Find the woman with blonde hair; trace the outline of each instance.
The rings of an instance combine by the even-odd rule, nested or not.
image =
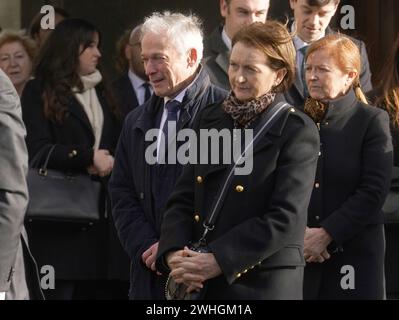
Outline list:
[[[20,97],[26,84],[32,76],[33,63],[37,53],[37,48],[35,42],[28,37],[20,32],[10,31],[3,31],[0,35],[0,68],[5,72],[12,82]]]
[[[385,244],[383,224],[382,206],[388,191],[392,165],[392,147],[388,114],[382,110],[368,105],[359,83],[361,60],[358,48],[350,39],[342,35],[329,35],[311,45],[307,53],[305,69],[310,98],[305,105],[305,111],[312,117],[319,127],[321,147],[315,183],[308,214],[308,227],[305,234],[305,259],[307,263],[305,270],[304,293],[305,299],[381,299],[385,298],[384,273],[384,256]]]

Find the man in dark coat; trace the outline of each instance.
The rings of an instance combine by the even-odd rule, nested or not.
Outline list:
[[[142,104],[149,99],[152,94],[152,89],[148,81],[148,77],[145,73],[144,67],[141,58],[141,45],[140,41],[141,33],[141,25],[139,25],[133,29],[130,36],[129,41],[125,48],[125,55],[129,65],[129,70],[112,84],[115,97],[118,101],[120,110],[124,118],[130,111]]]
[[[0,153],[0,280],[0,300],[18,300],[39,299],[43,297],[40,288],[36,265],[27,246],[27,238],[24,228],[24,219],[28,201],[28,192],[26,178],[28,166],[28,155],[25,140],[26,131],[23,123],[19,98],[12,84],[5,74],[0,70]]]
[[[151,15],[144,23],[142,30],[142,56],[145,68],[155,93],[145,104],[137,108],[127,116],[117,149],[114,168],[110,183],[110,191],[115,222],[121,242],[131,259],[130,299],[164,299],[165,276],[158,273],[155,267],[162,216],[167,199],[173,190],[182,168],[180,164],[163,164],[161,156],[166,150],[157,145],[156,155],[156,163],[151,165],[145,156],[147,148],[153,143],[145,138],[150,129],[160,129],[157,141],[164,140],[165,133],[170,137],[168,124],[173,121],[176,125],[176,132],[182,129],[192,127],[198,112],[207,105],[224,99],[226,93],[211,85],[209,78],[200,64],[203,49],[201,32],[198,20],[193,16],[186,16],[179,14],[164,13]]]
[[[231,47],[231,43],[234,36],[243,26],[256,22],[265,22],[267,17],[268,10],[270,5],[269,0],[220,0],[220,11],[222,16],[225,20],[225,23],[214,30],[210,36],[204,42],[204,65],[208,73],[213,84],[214,84],[229,91],[230,87],[228,76],[228,71]]]
[[[296,78],[293,85],[290,90],[286,91],[285,96],[288,103],[302,110],[308,94],[304,79],[304,60],[308,46],[327,35],[335,32],[329,26],[330,22],[337,10],[340,0],[290,0],[290,5],[294,15],[294,21],[291,27],[291,31],[297,31],[293,41],[297,52],[297,71]],[[367,52],[364,42],[353,38],[351,38],[359,48],[361,54],[362,68],[360,75],[360,83],[364,92],[372,90],[371,78],[371,74]]]

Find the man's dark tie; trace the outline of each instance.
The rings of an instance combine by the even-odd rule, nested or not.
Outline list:
[[[144,87],[145,91],[144,102],[146,102],[151,97],[152,93],[150,89],[150,84],[147,82],[145,82],[142,86]]]
[[[303,57],[301,68],[301,75],[303,87],[303,92],[305,100],[307,98],[309,94],[307,85],[306,80],[306,72],[305,67],[306,63],[305,59],[307,51],[309,47],[308,45],[307,45],[298,50],[302,53]]]
[[[161,140],[160,151],[159,149],[158,159],[161,164],[164,158],[166,163],[167,161],[168,148],[169,144],[168,137],[170,136],[174,137],[175,131],[173,131],[169,132],[169,125],[168,127],[169,122],[174,122],[174,129],[176,130],[177,123],[178,117],[178,112],[180,108],[180,102],[179,102],[175,100],[171,100],[166,103],[165,107],[168,111],[167,118],[164,125],[162,129],[164,136],[164,140]]]

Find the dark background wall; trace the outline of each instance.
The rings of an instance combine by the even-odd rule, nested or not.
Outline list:
[[[57,5],[66,9],[72,16],[85,18],[97,25],[103,34],[103,64],[105,69],[110,76],[114,76],[113,60],[116,41],[124,30],[142,21],[144,17],[154,11],[171,10],[178,10],[184,12],[193,12],[200,16],[204,22],[205,34],[209,34],[221,21],[219,10],[219,0],[79,0],[21,0],[21,25],[26,28],[32,18],[40,9],[42,5],[47,4]],[[369,53],[373,75],[377,75],[379,70],[386,58],[387,52],[392,44],[395,35],[399,33],[399,19],[395,18],[399,15],[399,1],[395,0],[341,0],[342,5],[349,4],[354,6],[356,14],[356,29],[347,33],[357,36],[366,42]],[[283,19],[290,14],[289,5],[289,0],[271,0],[271,8],[269,14],[271,18]],[[342,16],[338,11],[334,26],[339,26],[339,21]]]
[[[173,10],[196,13],[204,22],[205,35],[208,34],[222,21],[219,12],[219,0],[138,0],[52,0],[21,0],[22,19],[21,24],[24,29],[28,26],[33,16],[40,10],[41,6],[47,4],[60,6],[67,10],[72,16],[84,18],[92,22],[101,30],[103,38],[102,52],[103,56],[102,63],[104,68],[111,77],[115,76],[113,67],[114,61],[115,42],[125,29],[135,25],[142,21],[144,17],[154,11]],[[283,17],[288,8],[288,1],[282,0],[272,0],[272,7],[269,15],[276,17]]]

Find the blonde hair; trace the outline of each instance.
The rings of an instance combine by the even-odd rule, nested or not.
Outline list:
[[[313,43],[308,50],[305,59],[307,60],[310,54],[320,50],[326,50],[330,56],[334,58],[339,68],[343,71],[350,71],[357,70],[357,75],[353,82],[352,87],[358,100],[365,104],[369,104],[361,88],[360,80],[361,64],[361,58],[359,49],[355,43],[346,36],[341,34],[331,34]]]
[[[28,55],[31,61],[33,62],[36,57],[37,53],[37,47],[35,42],[30,38],[26,35],[25,35],[23,31],[17,31],[5,30],[0,33],[0,48],[6,44],[16,42],[20,43],[24,48]]]

